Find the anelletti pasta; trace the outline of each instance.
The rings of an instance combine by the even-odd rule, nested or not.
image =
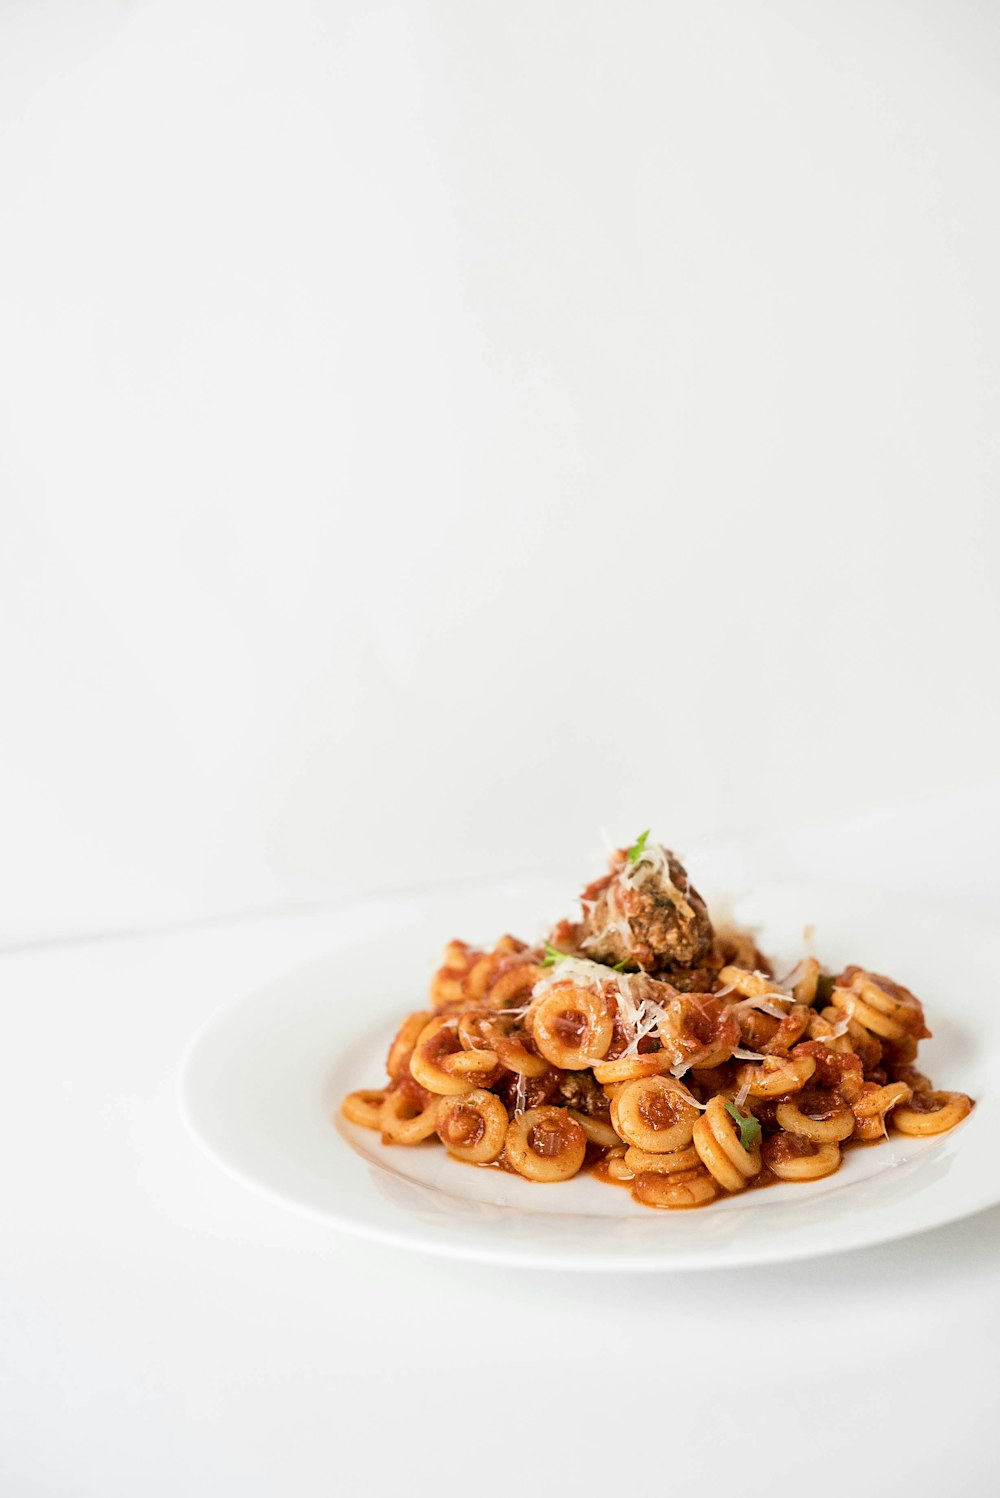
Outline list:
[[[456,1161],[510,1171],[541,1184],[568,1180],[588,1165],[601,1180],[629,1187],[636,1202],[662,1209],[690,1208],[773,1181],[813,1182],[837,1171],[848,1146],[883,1141],[892,1128],[909,1137],[941,1134],[967,1118],[974,1102],[961,1092],[938,1091],[915,1065],[920,1040],[929,1036],[921,1003],[907,988],[855,964],[831,974],[811,955],[780,980],[749,934],[716,926],[678,859],[646,835],[611,856],[609,872],[583,890],[581,920],[560,922],[541,947],[505,935],[488,951],[452,940],[430,986],[430,1006],[406,1016],[389,1048],[385,1087],[354,1091],[343,1100],[342,1113],[352,1125],[380,1132],[384,1143],[411,1147],[438,1140]]]

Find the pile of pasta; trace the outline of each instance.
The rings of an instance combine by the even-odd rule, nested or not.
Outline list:
[[[764,969],[750,937],[729,939],[729,955],[744,959],[720,965],[705,992],[683,992],[665,979],[535,947],[505,935],[490,951],[452,941],[431,984],[430,1007],[406,1017],[389,1049],[385,1087],[352,1092],[342,1105],[349,1122],[380,1132],[385,1144],[415,1146],[436,1138],[456,1160],[508,1170],[535,1182],[564,1182],[586,1166],[605,1181],[627,1185],[636,1201],[655,1208],[691,1208],[774,1180],[808,1182],[837,1171],[846,1144],[883,1141],[890,1127],[904,1135],[935,1135],[950,1129],[969,1113],[973,1101],[962,1093],[937,1091],[915,1065],[919,1041],[929,1035],[920,1002],[904,986],[854,965],[833,976],[809,956],[781,982]]]

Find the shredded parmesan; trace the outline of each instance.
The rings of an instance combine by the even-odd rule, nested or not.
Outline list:
[[[609,935],[615,934],[629,951],[634,944],[634,936],[626,915],[621,909],[617,899],[617,889],[616,884],[613,879],[606,892],[606,904],[607,918],[604,926],[600,931],[585,939],[581,944],[585,948],[597,947],[603,944]]]
[[[848,1031],[854,1010],[853,1000],[850,1008],[830,1030],[829,1034],[816,1037],[821,1043],[828,1043],[843,1036]]]
[[[778,1007],[772,1000],[781,1000],[789,1003],[788,996],[777,992],[745,998],[732,1007],[737,1011],[752,1009],[757,1010],[780,1020],[787,1018],[787,1011]]]
[[[496,1011],[496,1017],[521,1018],[528,1013],[531,1007],[531,1002],[517,1007],[504,1008]]]
[[[617,877],[624,886],[636,887],[652,877],[660,880],[672,904],[686,919],[694,920],[695,914],[684,893],[674,882],[670,874],[669,853],[661,844],[646,844],[632,865],[627,862]]]
[[[586,959],[566,958],[557,963],[532,989],[532,1000],[537,1000],[557,985],[567,983],[601,993],[607,993],[615,999],[618,1020],[627,1041],[619,1059],[634,1057],[642,1040],[659,1029],[668,1019],[667,1009],[653,997],[650,991],[655,982],[642,973],[619,973],[608,967]],[[591,1064],[601,1064],[599,1058]]]
[[[615,976],[609,968],[588,959],[569,957],[565,957],[556,962],[534,986],[532,990],[532,1001],[541,997],[557,984],[569,982],[575,986],[600,991],[609,977]]]

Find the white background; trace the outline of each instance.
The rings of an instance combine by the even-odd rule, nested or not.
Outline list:
[[[1000,1208],[911,1241],[808,1264],[681,1279],[500,1274],[352,1242],[257,1198],[203,1160],[181,1128],[175,1098],[178,1058],[210,1012],[329,945],[328,916],[295,906],[367,888],[580,860],[650,824],[676,846],[741,841],[769,874],[868,882],[996,918],[1000,803],[996,682],[1000,351],[1000,10],[986,0],[711,0],[426,0],[0,0],[0,943],[40,945],[0,961],[4,1227],[0,1237],[0,1488],[5,1498],[424,1498],[460,1487],[485,1498],[626,1491],[993,1498]]]
[[[999,763],[996,690],[1000,344],[1000,12],[990,3],[441,3],[178,0],[4,0],[0,8],[0,491],[4,513],[0,570],[0,935],[10,941],[149,923],[447,875],[538,866],[653,825],[677,846],[795,826],[974,783]]]

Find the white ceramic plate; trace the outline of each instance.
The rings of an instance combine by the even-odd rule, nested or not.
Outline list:
[[[969,1091],[979,1102],[968,1121],[938,1140],[891,1140],[874,1149],[849,1151],[837,1175],[810,1185],[781,1184],[690,1212],[660,1212],[635,1205],[627,1192],[586,1175],[558,1185],[541,1185],[452,1161],[438,1145],[383,1147],[377,1135],[348,1125],[338,1116],[339,1100],[352,1089],[383,1084],[386,1046],[404,1014],[423,1005],[428,977],[446,938],[490,942],[507,929],[532,938],[571,906],[573,883],[548,879],[428,892],[365,902],[335,917],[329,958],[291,972],[212,1019],[189,1048],[180,1080],[181,1111],[194,1137],[222,1167],[273,1198],[347,1231],[426,1252],[507,1264],[611,1271],[684,1270],[781,1261],[840,1251],[914,1234],[985,1208],[1000,1199],[1000,1174],[995,1167],[1000,1069],[1000,1009],[991,979],[992,933],[937,907],[828,886],[763,886],[737,906],[738,917],[761,928],[761,947],[789,965],[801,954],[803,926],[814,924],[817,955],[832,966],[854,961],[894,976],[922,996],[935,1037],[921,1046],[920,1063],[938,1086]]]

